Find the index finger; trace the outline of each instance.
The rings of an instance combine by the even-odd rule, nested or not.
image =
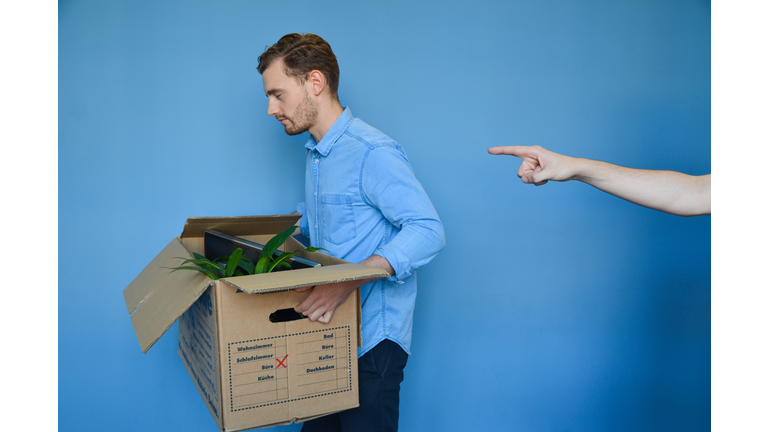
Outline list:
[[[511,155],[519,157],[522,157],[526,155],[531,154],[531,152],[527,151],[528,147],[522,146],[496,146],[488,149],[488,153],[498,155]]]

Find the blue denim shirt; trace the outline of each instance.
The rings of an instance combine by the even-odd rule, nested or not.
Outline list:
[[[410,356],[411,350],[412,326],[416,295],[416,269],[429,262],[445,245],[443,226],[429,198],[414,174],[403,148],[395,141],[353,116],[348,107],[343,112],[319,143],[310,135],[307,145],[305,188],[305,203],[298,204],[297,211],[303,214],[300,221],[302,234],[309,236],[312,246],[325,248],[335,257],[358,263],[375,254],[387,258],[396,275],[361,286],[363,348],[357,352],[360,357],[386,338],[398,343]]]

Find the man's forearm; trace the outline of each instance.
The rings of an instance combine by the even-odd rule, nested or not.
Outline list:
[[[390,276],[396,274],[393,268],[387,259],[378,255],[373,255],[360,263],[362,264],[382,269],[390,274]]]
[[[668,171],[633,169],[593,160],[580,158],[572,158],[572,162],[574,174],[572,178],[581,181],[608,193],[639,205],[677,215],[688,216],[711,214],[711,175],[693,176],[673,171]]]

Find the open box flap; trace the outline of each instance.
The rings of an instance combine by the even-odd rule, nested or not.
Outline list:
[[[277,234],[287,229],[295,224],[301,216],[299,213],[284,215],[256,216],[220,217],[191,217],[187,219],[184,229],[181,235],[182,238],[199,237],[203,237],[205,230],[217,230],[233,236],[238,236],[258,234]]]
[[[131,320],[143,352],[145,353],[200,296],[212,281],[202,273],[184,270],[173,272],[167,267],[178,267],[183,260],[177,258],[192,258],[188,251],[183,247],[178,238],[174,238],[123,291],[128,313],[133,313]]]
[[[301,287],[346,281],[367,279],[376,280],[390,276],[387,272],[381,269],[360,264],[347,263],[315,268],[303,269],[234,277],[220,279],[224,282],[248,293],[265,293],[285,291]]]

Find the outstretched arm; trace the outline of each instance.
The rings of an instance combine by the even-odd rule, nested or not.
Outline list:
[[[685,216],[706,215],[711,214],[711,174],[700,176],[693,176],[673,171],[646,170],[627,168],[595,160],[565,156],[547,150],[539,146],[506,146],[489,148],[488,153],[499,155],[513,155],[523,160],[517,173],[524,183],[532,183],[538,186],[545,184],[550,180],[559,181],[578,180],[618,197],[642,206],[677,215]]]

